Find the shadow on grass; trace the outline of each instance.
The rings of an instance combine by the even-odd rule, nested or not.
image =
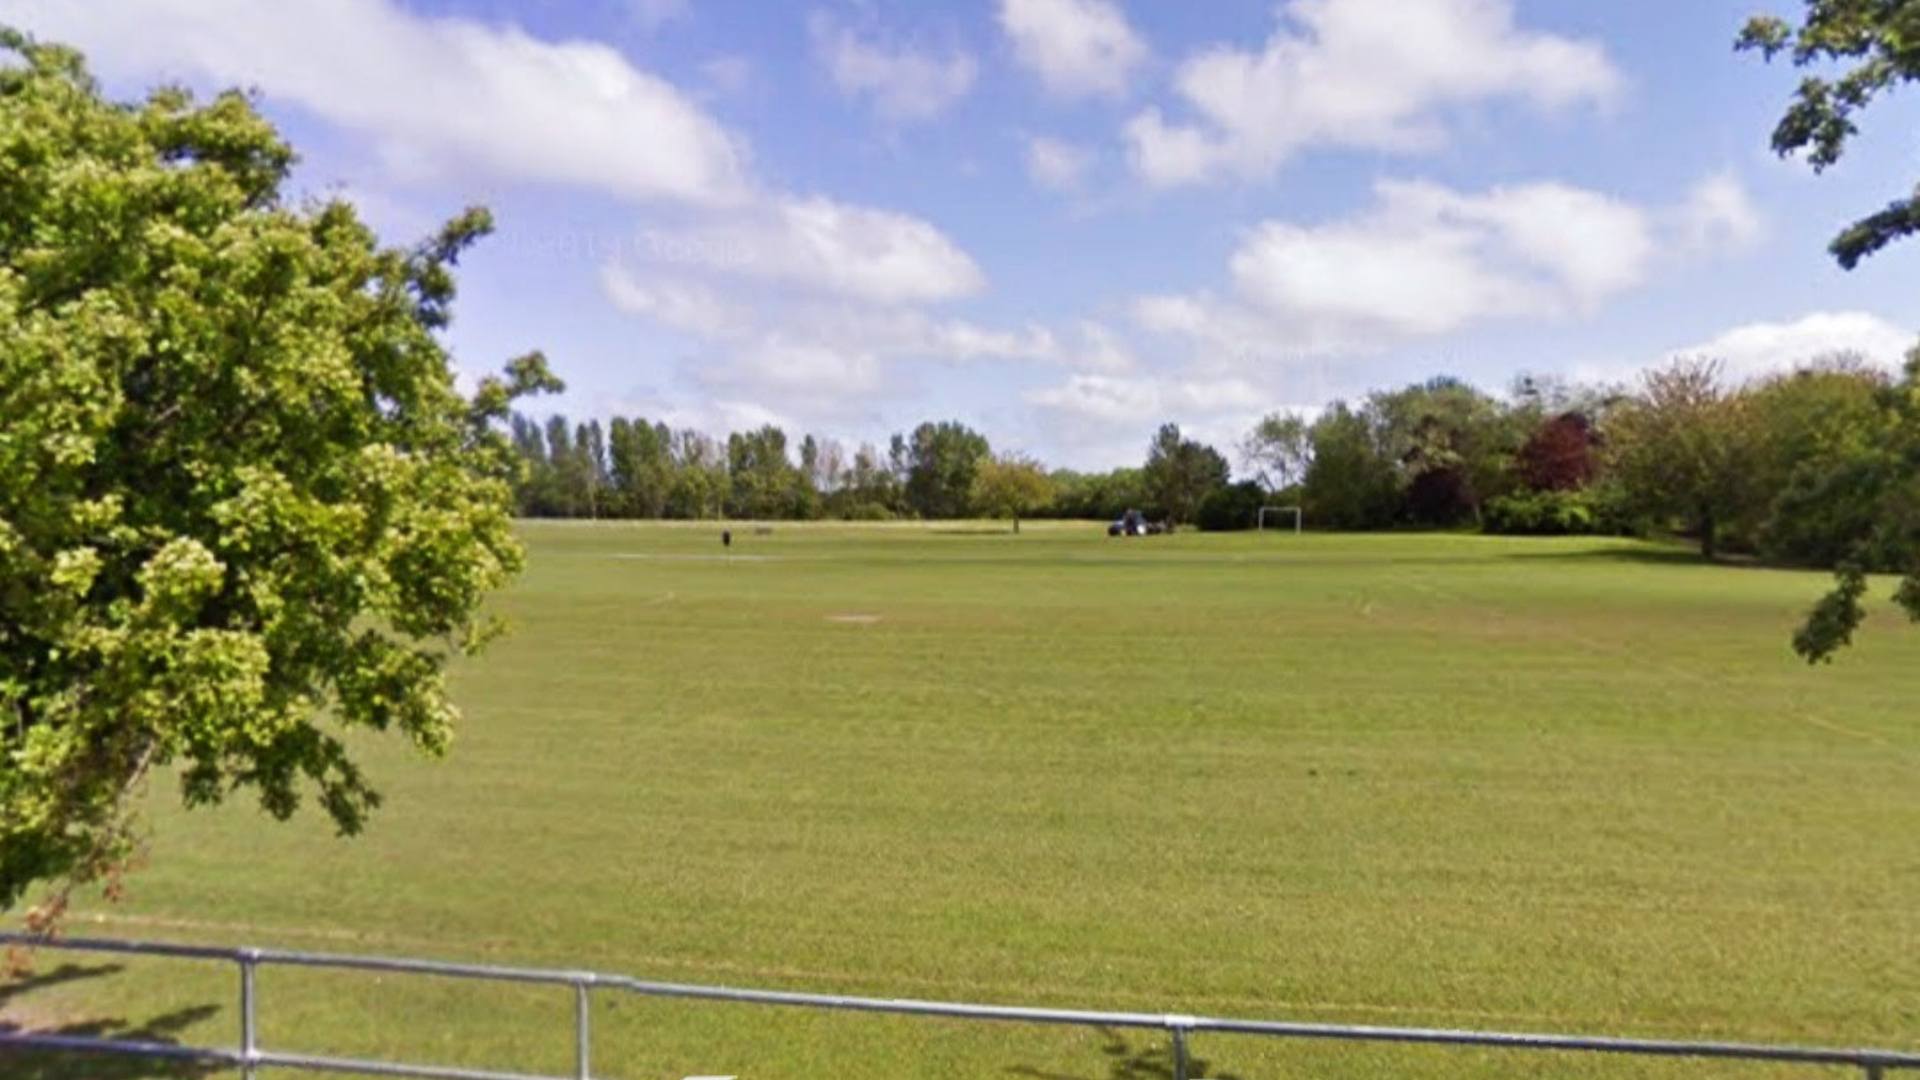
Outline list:
[[[1556,561],[1572,563],[1607,563],[1740,569],[1777,570],[1807,569],[1768,564],[1752,556],[1722,555],[1711,561],[1702,556],[1697,548],[1674,545],[1647,545],[1595,548],[1575,550],[1515,551],[1503,553],[1499,557],[1506,560],[1529,561]]]
[[[1028,1066],[1011,1067],[1008,1071],[1011,1075],[1037,1080],[1171,1080],[1175,1074],[1172,1047],[1164,1034],[1138,1035],[1138,1046],[1129,1043],[1127,1033],[1103,1026],[1100,1030],[1106,1040],[1101,1052],[1108,1058],[1108,1070],[1098,1076],[1045,1071]],[[1242,1080],[1236,1074],[1215,1070],[1212,1062],[1189,1052],[1187,1076],[1197,1080]]]
[[[0,1074],[11,1080],[199,1080],[221,1074],[224,1065],[83,1053],[12,1049],[0,1043]],[[137,1024],[121,1018],[42,1026],[0,1016],[0,1036],[15,1032],[178,1045],[181,1032],[221,1011],[217,1005],[201,1005],[170,1011]],[[117,974],[124,969],[118,963],[89,966],[66,964],[43,973],[29,975],[0,984],[0,1011],[16,998],[54,986]]]

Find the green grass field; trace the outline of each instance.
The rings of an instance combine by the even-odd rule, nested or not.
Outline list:
[[[152,860],[117,906],[88,900],[69,932],[592,968],[676,980],[995,1002],[1298,1019],[1916,1047],[1920,1031],[1920,635],[1884,611],[1836,665],[1810,670],[1786,648],[1794,621],[1824,586],[1821,575],[1702,565],[1673,550],[1623,541],[1504,540],[1467,536],[1197,535],[1109,542],[1094,525],[1032,526],[1019,538],[970,528],[784,526],[721,553],[716,527],[533,524],[529,572],[498,604],[516,633],[455,677],[467,717],[450,759],[426,763],[394,740],[366,741],[363,754],[389,800],[365,837],[336,841],[316,814],[277,827],[247,803],[186,815],[168,782],[154,784]],[[608,1076],[1140,1078],[1167,1074],[1163,1037],[608,999],[596,1012],[596,1071]],[[564,991],[273,970],[262,976],[264,1041],[272,1047],[532,1070],[566,1070],[572,1037]],[[41,956],[33,981],[0,986],[0,1014],[21,1023],[232,1044],[233,975],[220,966]],[[1199,1037],[1206,1076],[1818,1076],[1844,1073]],[[0,1059],[7,1077],[194,1075],[142,1067]]]

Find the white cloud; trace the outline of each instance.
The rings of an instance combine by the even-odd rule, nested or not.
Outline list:
[[[1121,335],[1104,324],[1090,320],[1083,320],[1080,325],[1080,346],[1067,355],[1066,362],[1072,366],[1087,371],[1112,375],[1127,372],[1136,367],[1138,362],[1133,351]]]
[[[653,30],[669,22],[689,17],[692,11],[687,0],[626,0],[626,5],[632,17],[644,28]]]
[[[1191,379],[1150,375],[1128,376],[1078,372],[1061,383],[1028,392],[1025,400],[1044,408],[1099,422],[1138,425],[1195,416],[1212,416],[1224,412],[1257,410],[1268,398],[1250,382],[1241,378]]]
[[[595,189],[628,199],[723,203],[742,200],[750,189],[744,146],[669,83],[630,64],[618,51],[599,43],[542,41],[516,28],[412,14],[389,0],[261,4],[252,0],[0,0],[0,19],[81,46],[104,72],[150,80],[177,77],[257,87],[268,100],[294,104],[336,126],[367,136],[388,161],[430,180],[469,174]]]
[[[936,227],[919,218],[897,212],[850,205],[819,197],[776,199],[750,213],[706,225],[647,233],[644,246],[665,259],[700,269],[779,282],[798,289],[885,303],[944,301],[979,292],[985,279],[976,263]]]
[[[1140,462],[1155,427],[1164,422],[1179,423],[1185,434],[1226,451],[1276,399],[1245,378],[1155,374],[1113,375],[1080,372],[1056,384],[1028,391],[1023,398],[1042,415],[1044,426],[1055,443],[1071,448],[1074,459],[1111,465]]]
[[[1233,176],[1264,179],[1302,148],[1323,145],[1406,152],[1433,148],[1446,140],[1444,109],[1510,97],[1548,108],[1612,100],[1623,82],[1600,45],[1517,28],[1511,0],[1293,0],[1280,10],[1281,25],[1259,51],[1220,45],[1201,52],[1182,63],[1174,84],[1193,122],[1169,121],[1159,108],[1144,109],[1124,129],[1136,171],[1152,185],[1167,186]]]
[[[970,91],[978,71],[974,57],[956,48],[943,56],[908,44],[866,39],[825,12],[815,12],[808,22],[815,54],[826,66],[836,86],[848,97],[868,97],[879,114],[892,121],[926,120],[946,110]]]
[[[1147,58],[1148,48],[1117,5],[1107,0],[1000,0],[999,22],[1012,44],[1017,59],[1036,74],[1049,92],[1064,98],[1123,95],[1132,72]]]
[[[1645,212],[1596,192],[1550,183],[1497,188],[1480,195],[1462,194],[1431,183],[1390,181],[1376,184],[1377,207],[1356,218],[1308,227],[1269,220],[1250,231],[1229,262],[1237,296],[1290,333],[1297,345],[1314,350],[1357,348],[1448,333],[1489,318],[1558,315],[1587,310],[1641,281],[1655,244]],[[1164,325],[1200,317],[1168,306],[1158,313]]]
[[[1856,352],[1874,365],[1890,370],[1897,369],[1920,333],[1861,310],[1836,312],[1816,312],[1788,322],[1757,322],[1732,328],[1708,340],[1673,351],[1670,355],[1707,357],[1724,361],[1728,377],[1738,380],[1789,370],[1797,365],[1839,352]]]
[[[660,413],[660,420],[676,431],[690,429],[716,439],[715,451],[724,457],[726,435],[732,432],[754,430],[771,424],[793,435],[802,428],[791,415],[749,400],[708,398],[696,403],[684,403],[666,406]],[[616,411],[644,415],[651,413],[660,405],[658,401],[630,401],[616,403]]]
[[[710,386],[733,387],[791,402],[811,404],[873,394],[883,383],[883,369],[879,358],[869,351],[839,348],[822,342],[792,339],[775,332],[731,354],[723,364],[704,364],[698,369],[700,380]]]
[[[1677,212],[1675,226],[1687,250],[1704,255],[1749,249],[1761,239],[1765,231],[1761,215],[1738,177],[1729,171],[1705,177],[1695,186]]]
[[[753,82],[754,67],[750,59],[741,55],[727,54],[709,58],[700,65],[701,74],[713,89],[722,94],[734,95],[744,92]]]
[[[1027,164],[1029,176],[1036,185],[1056,191],[1070,192],[1078,189],[1091,160],[1090,154],[1082,148],[1060,139],[1044,136],[1036,136],[1028,139]]]
[[[622,265],[608,264],[602,268],[602,286],[609,298],[622,311],[645,316],[664,327],[708,338],[722,338],[740,335],[755,325],[751,311],[734,304],[703,285],[681,281],[642,280]]]

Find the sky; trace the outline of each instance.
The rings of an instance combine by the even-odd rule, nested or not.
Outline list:
[[[1730,47],[1748,15],[1796,12],[1792,0],[1207,0],[816,0],[0,0],[0,21],[82,49],[110,95],[135,100],[157,83],[247,88],[300,152],[295,192],[352,199],[387,242],[410,244],[471,203],[492,208],[498,231],[463,259],[451,348],[469,378],[531,348],[543,349],[569,390],[534,407],[584,417],[639,416],[718,433],[768,422],[858,445],[929,419],[961,419],[1004,448],[1080,469],[1137,463],[1160,422],[1228,446],[1258,418],[1446,373],[1499,393],[1520,373],[1622,381],[1677,354],[1715,356],[1742,379],[1844,348],[1896,366],[1920,322],[1916,246],[1898,246],[1845,273],[1824,252],[1836,230],[1910,188],[1920,167],[1912,102],[1876,104],[1847,158],[1822,174],[1771,153],[1767,138],[1800,74]]]

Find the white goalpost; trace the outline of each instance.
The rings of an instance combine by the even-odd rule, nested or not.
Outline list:
[[[1262,506],[1257,512],[1257,531],[1265,532],[1266,526],[1266,521],[1269,514],[1284,514],[1288,513],[1292,514],[1293,531],[1298,535],[1302,530],[1301,508],[1297,506]]]

